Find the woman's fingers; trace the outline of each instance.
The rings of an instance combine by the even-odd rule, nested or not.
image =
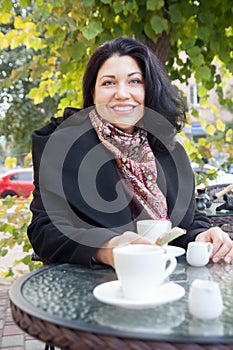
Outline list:
[[[208,230],[199,234],[196,238],[196,241],[200,241],[211,242],[213,245],[213,249],[212,258],[213,262],[217,262],[224,258],[225,263],[230,263],[233,259],[233,241],[232,241],[227,233],[223,231],[218,227],[213,227]]]

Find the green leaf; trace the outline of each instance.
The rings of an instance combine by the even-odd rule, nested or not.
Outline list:
[[[163,32],[163,30],[168,31],[168,23],[166,19],[159,17],[161,16],[155,15],[151,18],[150,23],[152,28],[155,33],[158,34]]]
[[[171,22],[174,23],[178,23],[182,21],[182,15],[181,13],[180,6],[176,4],[172,5],[170,5],[169,8],[169,13],[171,18]]]
[[[115,3],[113,4],[113,8],[116,14],[121,13],[124,9],[124,4],[121,2],[117,3]]]
[[[190,48],[194,47],[196,40],[196,39],[192,37],[190,38],[191,37],[184,39],[182,42],[182,47],[185,51],[186,50]]]
[[[205,66],[202,66],[198,67],[196,71],[195,76],[197,80],[198,81],[209,80],[211,76],[211,72],[209,68],[210,67]]]
[[[220,43],[217,41],[211,40],[210,43],[210,47],[211,51],[218,53],[220,50]]]
[[[206,41],[209,39],[210,35],[210,31],[208,27],[206,26],[199,26],[201,27],[197,28],[197,34],[199,38],[200,39]]]
[[[22,79],[28,78],[29,74],[28,67],[21,67],[17,70],[12,70],[12,77],[15,79],[21,80]]]
[[[233,35],[233,27],[227,27],[229,28],[225,28],[225,33],[226,37],[232,37]]]
[[[100,1],[104,4],[111,4],[111,1],[113,0],[102,0]]]
[[[158,10],[162,8],[164,5],[164,0],[147,0],[146,2],[146,6],[147,10],[152,11]]]
[[[86,7],[90,7],[94,5],[95,4],[95,0],[85,0],[82,2],[82,6]]]
[[[200,98],[208,95],[207,89],[202,85],[198,87],[198,95]]]
[[[7,255],[8,251],[8,249],[0,249],[0,256],[4,257],[5,256]]]
[[[82,56],[86,53],[86,46],[82,43],[78,42],[66,48],[67,52],[69,57],[74,59],[78,61],[79,60],[80,60]]]
[[[68,24],[71,30],[73,31],[77,30],[77,24],[75,20],[74,19],[69,17],[70,16],[66,16],[66,21]]]
[[[12,268],[9,268],[7,274],[4,274],[4,277],[9,278],[14,276],[14,274]]]
[[[194,5],[191,5],[188,1],[184,1],[184,2],[180,4],[181,11],[184,16],[184,17],[188,19],[189,18],[197,13],[197,9],[198,7]]]
[[[154,36],[154,32],[150,24],[151,23],[146,23],[144,27],[145,34],[150,38],[153,38]]]
[[[198,18],[201,22],[205,24],[205,25],[214,23],[215,21],[214,15],[209,11],[203,11],[198,14]]]
[[[202,97],[204,98],[201,98],[199,102],[200,106],[201,106],[206,109],[207,108],[209,107],[209,103],[207,98],[206,97]]]
[[[5,78],[4,80],[0,81],[0,89],[6,88],[10,88],[10,87],[12,83],[10,78]]]
[[[1,3],[1,7],[4,11],[5,12],[10,12],[12,8],[12,1],[6,0],[2,0]]]
[[[31,259],[31,255],[26,255],[25,257],[21,259],[21,263],[22,262],[25,264],[29,264],[30,263],[32,258]]]
[[[64,5],[64,1],[62,0],[51,0],[49,1],[53,8],[54,7],[62,7]]]
[[[198,46],[194,46],[187,49],[188,56],[189,55],[191,57],[198,56],[200,54],[201,50]]]
[[[204,58],[202,54],[198,54],[197,56],[192,56],[192,59],[193,65],[197,67],[203,65],[205,63]]]
[[[200,117],[199,116],[199,111],[195,109],[192,109],[192,115],[196,118]]]
[[[20,0],[20,4],[22,8],[24,8],[30,5],[31,4],[31,0]]]
[[[99,34],[103,31],[103,29],[102,25],[100,21],[97,21],[93,20],[90,24],[85,27],[82,28],[81,31],[86,39],[89,40],[93,39]]]

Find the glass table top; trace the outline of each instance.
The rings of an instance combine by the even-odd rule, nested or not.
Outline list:
[[[186,264],[185,256],[177,258],[178,263],[175,271],[170,277],[170,281],[180,284],[185,290],[185,295],[181,299],[144,310],[132,310],[105,304],[97,300],[93,295],[93,289],[99,284],[117,279],[113,269],[93,270],[76,265],[63,264],[41,269],[31,274],[25,276],[14,284],[10,295],[12,302],[27,313],[62,326],[86,331],[90,330],[97,333],[144,339],[185,341],[206,343],[211,342],[233,342],[233,300],[232,296],[233,288],[233,266],[222,263],[214,264],[210,263],[204,267],[192,267]],[[190,284],[196,279],[217,280],[221,289],[224,305],[224,311],[218,319],[205,321],[194,318],[188,311],[188,300]]]

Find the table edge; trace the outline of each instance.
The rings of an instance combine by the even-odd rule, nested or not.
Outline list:
[[[32,276],[43,272],[48,269],[54,268],[59,265],[64,265],[63,263],[41,268],[22,276],[12,284],[9,290],[9,294],[10,302],[17,308],[29,316],[41,321],[50,323],[61,328],[85,332],[93,334],[119,338],[122,339],[126,339],[146,341],[164,342],[171,343],[185,343],[208,344],[233,344],[233,336],[204,336],[206,337],[192,335],[192,336],[168,334],[147,334],[140,332],[135,333],[128,331],[119,330],[105,326],[82,324],[79,321],[65,320],[58,317],[50,316],[45,312],[35,307],[25,300],[20,292],[25,282]]]

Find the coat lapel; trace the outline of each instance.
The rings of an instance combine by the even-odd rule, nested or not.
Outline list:
[[[134,225],[131,221],[131,214],[126,195],[120,182],[120,179],[115,167],[115,162],[112,155],[100,142],[90,122],[89,118],[85,118],[82,123],[74,119],[72,125],[72,132],[76,133],[76,137],[70,148],[64,160],[63,171],[63,186],[66,197],[70,205],[75,212],[90,224],[102,227],[111,228],[121,232],[124,230],[134,229]],[[71,122],[69,117],[69,123]]]

